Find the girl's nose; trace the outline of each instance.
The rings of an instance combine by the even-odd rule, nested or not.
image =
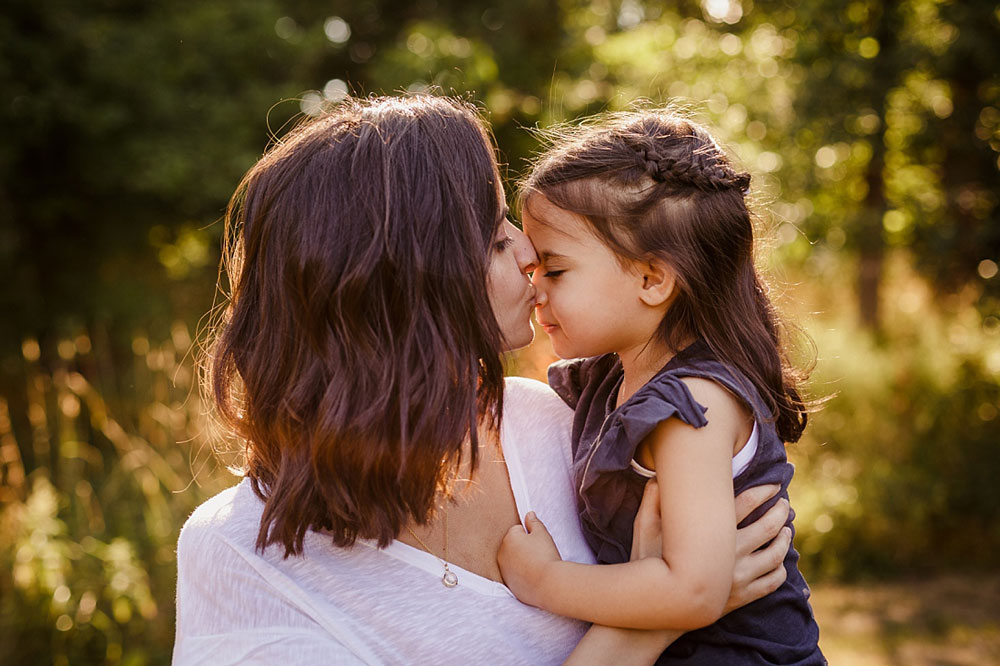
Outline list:
[[[547,296],[545,291],[539,284],[541,275],[541,271],[535,270],[531,277],[531,282],[535,289],[535,298],[536,306],[544,305],[547,301]]]

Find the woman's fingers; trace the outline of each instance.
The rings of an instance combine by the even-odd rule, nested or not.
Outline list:
[[[791,543],[791,529],[784,526],[791,510],[787,499],[779,498],[765,513],[748,525],[737,530],[736,539],[736,559],[733,574],[733,584],[725,612],[729,612],[763,597],[777,589],[787,577],[783,562]],[[736,497],[736,520],[740,523],[755,510],[774,497],[781,487],[776,483],[747,489]]]
[[[756,509],[765,503],[780,491],[780,485],[776,484],[768,484],[764,485],[752,487],[740,493],[736,498],[736,515],[737,523],[740,523]]]
[[[738,530],[736,544],[737,556],[751,553],[762,547],[776,537],[788,518],[790,507],[788,501],[783,498],[777,501],[768,511],[752,523]]]
[[[655,525],[658,530],[661,524],[660,496],[657,482],[655,478],[647,481],[638,511],[637,510],[636,521],[641,521],[643,525]]]
[[[726,612],[730,611],[762,598],[778,589],[784,582],[788,574],[782,565],[773,569],[766,574],[750,581],[744,585],[733,588],[733,594],[728,603]]]
[[[791,539],[791,529],[786,527],[782,529],[776,538],[766,548],[749,554],[741,558],[738,565],[734,571],[734,580],[738,579],[743,583],[748,584],[752,581],[765,576],[780,568],[783,569],[784,558],[788,551]]]
[[[740,558],[734,570],[734,585],[750,586],[753,581],[770,576],[778,570],[784,571],[783,561],[790,545],[791,537],[791,528],[783,528],[773,542],[763,549]]]
[[[633,534],[631,560],[635,560],[650,557],[662,557],[662,522],[658,486],[655,479],[650,479],[646,484],[640,506],[633,523]]]
[[[733,573],[733,584],[730,598],[727,603],[726,613],[765,596],[776,590],[784,582],[787,575],[783,562],[791,541],[791,529],[786,527],[781,529],[770,545],[760,551],[738,554]]]

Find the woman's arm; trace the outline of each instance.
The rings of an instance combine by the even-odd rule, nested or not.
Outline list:
[[[784,581],[786,574],[783,561],[791,540],[791,531],[784,526],[790,509],[787,501],[782,499],[753,523],[737,531],[736,546],[737,559],[734,574],[734,582],[727,605],[728,612],[761,598],[777,589]],[[593,625],[567,660],[566,665],[611,664],[618,666],[649,666],[682,632],[674,630],[636,630]],[[632,560],[662,556],[662,536],[658,488],[654,479],[647,483],[634,524],[632,552]],[[780,489],[777,483],[748,489],[736,497],[736,523],[740,522],[775,495]]]

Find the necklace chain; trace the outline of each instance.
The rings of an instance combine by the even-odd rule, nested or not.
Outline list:
[[[444,568],[444,573],[441,579],[444,586],[450,588],[454,587],[458,585],[458,578],[456,574],[450,570],[448,563],[446,559],[448,555],[448,515],[446,510],[444,516],[444,559],[434,554],[431,550],[424,542],[408,525],[403,525],[406,529],[423,548],[428,553],[440,561]]]

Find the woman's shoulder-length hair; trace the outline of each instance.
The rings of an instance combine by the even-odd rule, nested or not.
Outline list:
[[[202,361],[221,422],[245,445],[245,473],[265,505],[257,542],[258,549],[280,543],[286,556],[300,553],[306,530],[325,530],[339,547],[361,538],[387,545],[410,519],[422,524],[432,516],[436,493],[447,486],[449,473],[468,455],[475,466],[477,424],[498,428],[502,404],[501,332],[489,304],[487,282],[492,242],[503,213],[495,149],[482,119],[470,104],[442,97],[349,99],[320,117],[304,122],[273,146],[244,177],[227,208],[222,267],[229,280],[229,298]]]

